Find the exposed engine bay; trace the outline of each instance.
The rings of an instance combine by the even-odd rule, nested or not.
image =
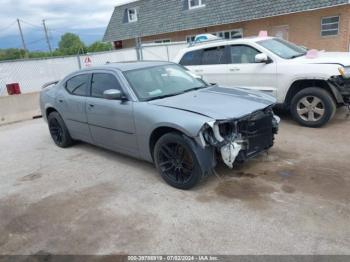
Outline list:
[[[235,162],[239,163],[251,158],[273,146],[274,136],[278,131],[278,127],[280,120],[273,112],[271,106],[263,110],[260,110],[244,117],[238,119],[218,121],[209,122],[205,125],[200,133],[202,143],[207,146],[209,145],[215,147],[218,153],[220,154],[223,161],[228,167],[232,168]]]

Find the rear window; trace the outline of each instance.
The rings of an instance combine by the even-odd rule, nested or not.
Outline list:
[[[198,51],[192,51],[185,54],[182,58],[180,62],[180,64],[184,66],[199,65],[201,64],[201,50],[196,50]]]
[[[67,81],[65,86],[67,91],[72,94],[80,96],[84,96],[87,94],[87,90],[90,78],[90,75],[88,74],[81,74],[83,75],[79,75],[75,76],[68,80]]]

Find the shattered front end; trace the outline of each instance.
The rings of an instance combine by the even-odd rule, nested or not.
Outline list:
[[[329,79],[328,83],[330,84],[331,88],[335,88],[335,95],[339,95],[339,97],[336,97],[337,101],[341,101],[342,103],[346,105],[350,105],[350,78],[344,78],[344,77],[340,75],[338,76],[334,76]]]
[[[278,131],[278,127],[280,120],[272,111],[272,107],[269,107],[263,110],[260,110],[251,114],[238,119],[224,120],[220,120],[206,123],[200,133],[201,143],[205,146],[212,146],[216,148],[216,152],[221,155],[222,160],[228,167],[232,168],[235,163],[243,162],[272,147],[274,142],[274,136]]]

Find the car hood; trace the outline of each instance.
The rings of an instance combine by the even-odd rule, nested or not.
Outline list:
[[[327,52],[319,51],[317,55],[313,58],[305,56],[300,57],[296,59],[296,61],[304,63],[308,63],[327,64],[337,64],[345,66],[350,66],[350,53],[346,52]]]
[[[216,120],[233,119],[245,116],[274,104],[276,101],[274,97],[260,92],[249,91],[237,88],[226,88],[216,86],[183,94],[162,99],[151,101],[149,103],[154,105],[172,108],[191,112],[209,117]]]

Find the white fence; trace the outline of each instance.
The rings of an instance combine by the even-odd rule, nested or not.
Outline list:
[[[188,45],[183,42],[179,43],[159,44],[146,44],[141,46],[139,50],[134,48],[87,54],[78,56],[72,56],[52,58],[20,60],[0,62],[0,95],[7,95],[6,88],[6,84],[15,83],[19,83],[22,93],[26,93],[38,91],[47,82],[58,80],[70,73],[85,67],[102,65],[108,62],[117,62],[137,60],[138,56],[142,60],[159,60],[172,61],[180,50]]]

